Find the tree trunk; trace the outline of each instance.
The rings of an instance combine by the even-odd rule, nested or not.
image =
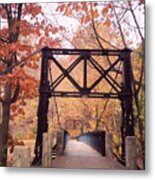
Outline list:
[[[3,112],[2,113],[2,120],[0,136],[0,166],[6,166],[7,164],[7,154],[8,140],[8,136],[9,124],[10,114],[11,98],[11,84],[7,84],[6,86],[5,93],[5,99],[2,105]]]
[[[98,131],[99,127],[99,118],[98,113],[99,115],[98,110],[98,105],[96,103],[96,125],[95,130]]]

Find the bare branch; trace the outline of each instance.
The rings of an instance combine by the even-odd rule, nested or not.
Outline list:
[[[98,37],[98,35],[95,25],[93,17],[92,19],[92,25],[96,38],[97,41],[101,49],[105,49],[104,48],[100,41]]]
[[[130,11],[132,15],[138,30],[138,31],[141,38],[142,43],[144,40],[144,38],[141,32],[140,27],[136,18],[136,16],[131,6],[130,7]]]
[[[98,38],[102,40],[102,41],[106,43],[113,48],[117,50],[118,48],[119,50],[119,48],[113,45],[102,37],[98,34]]]
[[[113,8],[116,19],[119,29],[122,40],[123,43],[125,48],[127,47],[124,35],[122,29],[119,19],[117,14],[113,3],[111,4],[113,4]]]
[[[105,49],[104,48],[100,41],[98,37],[98,34],[95,27],[94,19],[92,17],[92,25],[96,38],[97,41],[101,49]],[[106,56],[107,61],[111,66],[111,64],[110,60],[108,56]]]
[[[104,48],[102,44],[99,39],[99,35],[97,31],[95,25],[93,17],[92,19],[92,24],[93,30],[95,34],[96,39],[101,49],[104,50]],[[110,62],[109,56],[106,56],[106,59],[109,64],[110,66],[111,64],[111,60]],[[120,73],[122,72],[116,69],[114,67],[113,70],[114,71],[118,73]],[[103,40],[105,41],[104,38]],[[107,42],[109,43],[108,40]]]

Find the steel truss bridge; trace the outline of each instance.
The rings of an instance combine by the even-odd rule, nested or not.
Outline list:
[[[101,50],[97,49],[54,49],[46,47],[41,50],[42,51],[41,72],[39,94],[38,119],[38,125],[36,142],[35,149],[35,155],[34,164],[40,161],[42,156],[42,137],[44,132],[47,132],[48,128],[48,120],[47,116],[49,103],[49,98],[54,97],[77,98],[85,97],[86,98],[116,98],[120,100],[121,107],[122,111],[122,124],[121,128],[122,138],[122,152],[125,157],[125,136],[134,136],[134,128],[133,105],[133,95],[131,81],[132,74],[131,59],[131,49],[114,50],[106,49]],[[77,82],[71,74],[75,67],[77,67],[79,63],[83,63],[83,83],[82,85]],[[49,75],[50,71],[49,66],[49,61],[53,62],[62,73],[53,81],[50,80]],[[99,73],[99,77],[88,87],[88,63]],[[67,91],[63,90],[58,92],[57,88],[60,84],[66,77],[76,90],[77,91]],[[109,92],[110,93],[94,91],[95,87],[104,79],[108,83],[113,91]],[[116,66],[121,62],[122,64],[122,72],[120,73],[122,78],[122,82],[121,84],[114,78],[109,74],[115,69],[117,71]],[[62,65],[56,55],[65,56],[72,56],[76,59],[66,68]],[[115,62],[110,63],[108,68],[104,68],[97,60],[97,56],[109,58],[110,57],[116,57]]]

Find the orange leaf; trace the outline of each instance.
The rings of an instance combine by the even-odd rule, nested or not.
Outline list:
[[[108,18],[107,21],[105,23],[109,28],[111,26],[111,22]]]
[[[108,10],[107,6],[106,8],[105,6],[102,10],[102,14],[105,16],[107,14]]]
[[[67,8],[66,9],[66,10],[64,14],[67,16],[70,16],[72,13],[71,9]]]
[[[91,14],[93,18],[97,18],[99,16],[98,11],[96,8],[95,10],[91,10]]]
[[[87,15],[84,20],[84,22],[85,24],[89,22],[90,21],[90,17],[91,16]]]
[[[88,7],[86,2],[82,2],[81,5],[82,3],[82,11],[83,9],[86,13],[88,11]]]

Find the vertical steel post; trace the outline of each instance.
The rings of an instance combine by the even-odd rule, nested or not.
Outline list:
[[[88,58],[84,57],[84,67],[83,72],[84,70],[83,81],[83,87],[85,91],[87,88],[87,59]]]
[[[133,106],[133,100],[132,83],[132,75],[131,58],[131,50],[125,48],[120,57],[123,62],[123,76],[122,93],[123,95],[121,99],[122,115],[122,125],[121,129],[122,135],[122,158],[125,159],[125,140],[126,136],[134,136],[134,123]]]
[[[40,82],[39,95],[39,101],[37,117],[38,116],[37,134],[35,148],[35,156],[34,160],[32,164],[39,164],[41,163],[42,153],[43,133],[46,132],[47,132],[48,128],[48,118],[47,118],[49,102],[49,89],[48,72],[48,57],[46,48],[43,48],[42,51],[42,55],[41,72]]]

